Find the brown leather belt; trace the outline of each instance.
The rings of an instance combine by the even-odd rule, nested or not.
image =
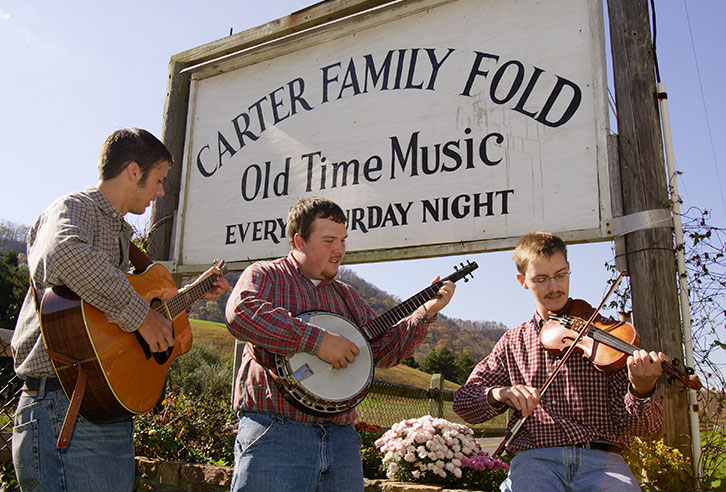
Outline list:
[[[57,391],[62,389],[60,382],[56,377],[45,377],[45,392]],[[41,384],[42,378],[32,378],[32,377],[25,380],[25,384],[23,389],[31,391],[39,391]]]
[[[586,449],[590,449],[604,451],[618,454],[622,454],[623,450],[619,445],[611,442],[605,441],[591,441],[593,442],[573,444],[570,446],[574,447]]]

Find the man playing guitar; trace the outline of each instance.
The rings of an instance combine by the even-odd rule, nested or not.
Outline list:
[[[234,406],[240,417],[235,449],[235,466],[232,484],[232,491],[276,492],[289,490],[316,492],[363,491],[363,480],[359,438],[353,424],[357,416],[354,408],[333,416],[310,415],[291,404],[278,389],[273,361],[275,354],[311,353],[327,363],[327,371],[342,370],[355,361],[360,352],[358,346],[349,339],[296,317],[308,311],[325,311],[336,314],[360,326],[377,315],[350,286],[334,279],[345,255],[347,235],[344,212],[337,204],[322,198],[300,199],[289,211],[286,232],[292,251],[287,256],[270,262],[257,262],[244,271],[228,300],[226,312],[230,334],[248,343],[237,377]],[[437,295],[373,341],[371,347],[376,365],[383,367],[393,366],[412,354],[416,345],[423,340],[431,320],[450,301],[455,289],[453,282],[444,281]]]
[[[13,430],[12,451],[16,474],[22,490],[74,491],[131,491],[135,478],[132,418],[128,417],[117,422],[99,425],[78,417],[69,444],[63,449],[56,448],[60,426],[70,404],[58,380],[41,335],[41,328],[36,308],[45,288],[64,285],[125,332],[136,332],[147,342],[151,352],[164,352],[174,343],[170,321],[150,307],[148,302],[133,289],[124,273],[129,263],[129,244],[133,229],[124,219],[126,213],[142,214],[153,200],[164,195],[163,184],[173,158],[164,144],[146,130],[124,129],[112,133],[103,144],[98,159],[99,185],[58,198],[40,216],[28,233],[27,257],[31,278],[31,287],[22,306],[11,343],[16,373],[26,381],[17,408]],[[220,276],[206,295],[209,299],[219,297],[230,285]]]

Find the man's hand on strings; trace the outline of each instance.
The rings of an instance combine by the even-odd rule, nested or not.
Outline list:
[[[137,330],[139,334],[147,343],[152,352],[164,352],[170,347],[174,345],[174,341],[171,322],[165,317],[152,308],[149,311],[146,317]]]
[[[443,283],[436,296],[425,303],[424,306],[428,315],[432,317],[434,316],[449,303],[454,293],[456,286],[452,281],[448,280]],[[430,282],[430,286],[440,281],[440,277],[438,276]]]
[[[215,275],[217,276],[213,284],[213,288],[202,296],[201,299],[204,300],[214,299],[220,297],[223,293],[231,288],[230,284],[225,277],[221,276],[221,273],[218,268],[215,267],[213,270]]]
[[[343,336],[326,331],[316,354],[322,360],[331,364],[336,369],[340,369],[344,368],[350,363],[354,362],[355,358],[359,354],[360,350],[355,344]]]

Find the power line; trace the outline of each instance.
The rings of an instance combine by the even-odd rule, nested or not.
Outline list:
[[[713,164],[719,190],[719,192],[725,216],[726,214],[726,202],[724,199],[724,194],[718,167],[717,163],[717,159],[709,116],[704,94],[703,86],[698,61],[689,14],[686,0],[683,0],[684,6],[694,59],[701,98],[705,115],[706,124],[708,131],[709,140],[713,157]]]

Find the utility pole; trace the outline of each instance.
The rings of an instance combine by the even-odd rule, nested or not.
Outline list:
[[[608,0],[608,5],[617,113],[619,160],[624,215],[666,208],[668,193],[656,88],[654,54],[650,30],[648,0]],[[672,225],[642,229],[625,235],[623,250],[616,251],[616,255],[624,257],[630,275],[634,324],[646,349],[660,351],[682,362],[683,358]],[[678,384],[668,385],[659,380],[658,393],[663,397],[664,411],[664,422],[661,433],[667,444],[674,445],[686,456],[691,456],[689,428],[688,401],[686,393],[680,392]]]

